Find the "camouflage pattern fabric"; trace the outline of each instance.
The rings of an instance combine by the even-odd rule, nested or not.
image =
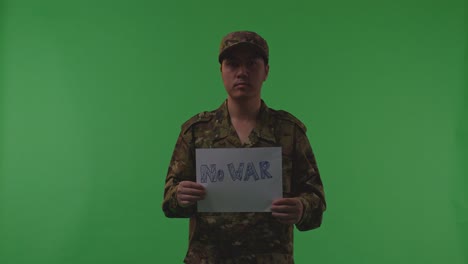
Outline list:
[[[254,48],[264,60],[267,65],[269,61],[269,48],[266,40],[256,33],[251,31],[235,31],[237,32],[232,32],[226,35],[222,40],[220,46],[218,60],[221,64],[227,53],[233,48],[240,45],[248,45]]]
[[[293,225],[280,224],[270,213],[198,213],[196,205],[185,207],[180,207],[176,199],[176,191],[178,183],[185,180],[196,181],[195,162],[195,148],[234,148],[282,146],[283,172],[283,197],[299,197],[304,206],[304,213],[302,219],[295,226],[302,231],[309,230],[319,227],[322,221],[322,215],[326,207],[324,192],[314,155],[306,135],[306,128],[301,122],[289,113],[268,108],[263,101],[261,107],[257,124],[249,137],[250,142],[246,144],[241,143],[230,121],[226,100],[217,110],[200,113],[184,123],[175,147],[166,178],[164,197],[162,208],[167,217],[190,218],[189,235],[189,247],[185,259],[185,263],[214,263],[218,264],[239,263],[276,263],[280,264],[293,263]]]

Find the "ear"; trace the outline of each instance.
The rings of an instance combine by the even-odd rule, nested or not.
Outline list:
[[[222,72],[222,62],[220,65],[220,72]]]
[[[265,76],[264,80],[265,82],[267,78],[269,73],[269,64],[265,65]]]

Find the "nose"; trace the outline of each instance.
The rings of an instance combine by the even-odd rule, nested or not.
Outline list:
[[[243,63],[241,64],[240,64],[238,68],[237,75],[239,77],[247,77],[249,73],[248,66]]]

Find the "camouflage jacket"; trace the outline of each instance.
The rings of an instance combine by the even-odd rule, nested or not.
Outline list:
[[[293,225],[282,224],[272,217],[271,213],[198,213],[195,205],[183,208],[178,205],[175,193],[178,183],[185,180],[196,181],[195,162],[195,148],[201,148],[282,147],[283,191],[283,197],[298,197],[304,205],[303,217],[295,226],[302,231],[318,228],[321,224],[322,216],[326,206],[323,187],[313,152],[307,137],[305,126],[297,119],[289,113],[268,108],[262,100],[259,116],[256,126],[249,136],[250,144],[242,144],[235,130],[231,124],[226,101],[217,110],[201,113],[193,117],[183,124],[173,154],[166,179],[162,209],[167,217],[190,218],[189,235],[189,247],[184,262],[188,263],[293,263]]]

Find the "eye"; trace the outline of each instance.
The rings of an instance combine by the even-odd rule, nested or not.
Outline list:
[[[237,61],[233,60],[226,60],[226,65],[230,67],[238,67],[239,63]]]
[[[248,65],[251,66],[255,66],[257,64],[257,60],[255,59],[251,59],[253,60],[249,60]]]

